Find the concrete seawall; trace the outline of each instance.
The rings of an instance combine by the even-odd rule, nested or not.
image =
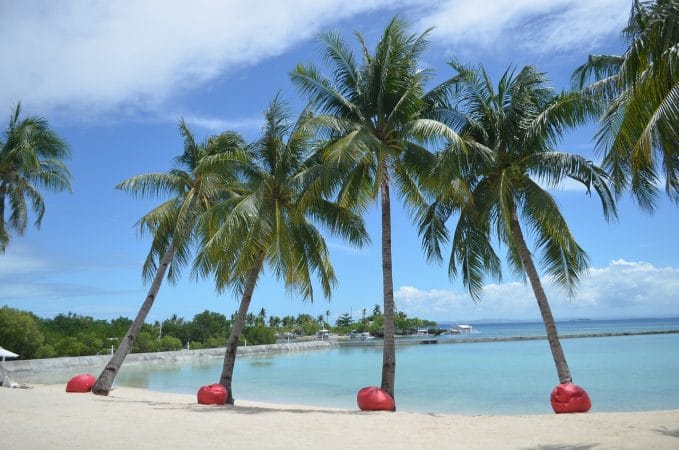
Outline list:
[[[3,368],[9,378],[19,377],[31,373],[41,373],[69,369],[98,367],[102,370],[110,359],[111,355],[95,355],[91,356],[50,358],[46,359],[19,360],[0,362],[0,373]],[[161,362],[191,360],[195,359],[224,357],[225,347],[219,348],[174,351],[151,353],[130,353],[125,360],[124,365],[152,362]],[[306,341],[308,342],[289,343],[251,346],[242,346],[238,348],[238,355],[248,355],[324,349],[338,345],[328,341]]]

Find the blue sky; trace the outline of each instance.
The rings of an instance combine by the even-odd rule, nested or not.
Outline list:
[[[0,2],[0,59],[7,63],[0,76],[0,125],[5,128],[13,105],[20,100],[27,114],[46,116],[51,126],[70,144],[73,193],[45,194],[47,209],[41,230],[29,229],[23,237],[14,237],[5,255],[0,255],[0,304],[30,310],[43,317],[70,312],[108,319],[135,314],[147,291],[139,273],[150,241],[139,238],[133,224],[160,200],[138,200],[114,189],[115,184],[133,175],[166,170],[183,148],[176,121],[183,116],[197,136],[203,137],[230,129],[254,140],[260,131],[263,110],[279,90],[298,111],[303,103],[287,75],[298,63],[313,63],[324,68],[315,34],[336,29],[354,46],[353,31],[360,31],[372,46],[390,18],[396,14],[410,22],[413,32],[435,27],[422,64],[435,70],[434,83],[452,74],[445,64],[453,56],[463,62],[484,64],[496,79],[508,65],[534,64],[548,75],[557,89],[568,88],[570,73],[592,53],[619,53],[623,49],[619,33],[627,20],[630,0],[496,0],[306,1],[135,1]],[[591,267],[573,300],[548,285],[548,293],[557,319],[677,316],[679,291],[679,243],[676,232],[679,209],[661,197],[654,215],[641,212],[627,197],[621,199],[619,222],[605,223],[597,200],[570,183],[553,192],[580,243],[590,255]],[[393,210],[394,280],[396,305],[407,314],[442,321],[540,318],[530,288],[508,273],[501,284],[489,279],[482,302],[473,303],[458,280],[449,281],[445,267],[429,266],[422,255],[416,231],[400,206]],[[360,310],[382,302],[378,215],[374,209],[365,217],[374,244],[358,250],[330,237],[329,242],[339,282],[329,303],[320,297],[310,304],[284,291],[282,284],[265,274],[256,288],[251,309],[277,315],[308,313],[316,316],[330,310],[331,321],[346,311],[360,318]],[[164,284],[148,320],[161,320],[175,313],[188,318],[206,309],[229,314],[237,309],[237,300],[228,293],[217,295],[210,280],[192,280],[187,270],[178,285]],[[560,149],[592,157],[594,125],[569,133]]]

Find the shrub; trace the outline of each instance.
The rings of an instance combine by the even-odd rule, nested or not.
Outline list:
[[[276,342],[275,334],[273,329],[259,325],[254,327],[246,327],[241,337],[241,345],[245,339],[247,341],[247,345],[255,345],[272,344]]]

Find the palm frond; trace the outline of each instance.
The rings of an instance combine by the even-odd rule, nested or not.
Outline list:
[[[524,192],[526,201],[522,210],[523,215],[537,238],[537,245],[543,251],[542,262],[545,271],[549,274],[553,281],[565,288],[570,296],[573,296],[581,274],[587,269],[588,261],[587,255],[574,239],[554,199],[534,182],[527,180]]]

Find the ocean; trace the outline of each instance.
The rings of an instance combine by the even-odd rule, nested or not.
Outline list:
[[[465,339],[544,336],[543,323],[516,323],[471,323],[478,333],[446,337],[459,344],[419,345],[397,346],[396,398],[398,410],[434,413],[483,414],[531,414],[550,413],[549,394],[558,381],[547,340],[528,340],[464,343]],[[679,408],[679,333],[562,339],[562,343],[575,383],[588,391],[592,401],[592,411],[631,411]],[[361,387],[380,384],[382,350],[380,346],[358,346],[268,355],[238,356],[233,383],[234,398],[275,403],[291,403],[356,409],[355,396]],[[200,386],[217,382],[221,371],[222,359],[217,359],[177,363],[159,363],[123,366],[116,380],[117,385],[162,391],[194,394]],[[679,330],[679,319],[635,319],[631,320],[577,320],[557,323],[560,335],[584,335],[596,333],[630,333]]]

